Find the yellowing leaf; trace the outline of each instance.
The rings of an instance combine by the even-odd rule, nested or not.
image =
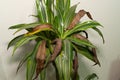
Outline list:
[[[33,35],[42,31],[51,30],[52,30],[52,26],[49,24],[43,24],[38,26],[37,25],[34,29],[33,27],[33,31],[31,32],[26,33],[25,36],[29,36]]]

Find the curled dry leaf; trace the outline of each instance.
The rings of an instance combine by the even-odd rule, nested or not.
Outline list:
[[[31,32],[26,33],[27,36],[29,36],[37,33],[41,31],[50,30],[52,30],[52,25],[50,24],[41,24],[43,25],[39,25],[34,28],[33,29]]]
[[[75,57],[74,55],[73,65],[74,73],[73,80],[77,80],[78,68],[78,56],[76,50],[75,52]]]
[[[53,27],[49,24],[41,24],[43,25],[39,25],[34,28],[33,27],[33,31],[36,31],[42,29],[49,28]]]
[[[38,51],[36,55],[37,66],[36,69],[36,75],[34,79],[34,80],[38,77],[39,73],[43,70],[45,62],[46,57],[45,59],[46,55],[46,41],[44,39],[39,47]]]
[[[67,28],[67,30],[72,29],[79,21],[86,13],[87,15],[90,19],[93,19],[90,13],[85,11],[86,10],[80,10],[75,16],[70,24]]]
[[[92,48],[93,56],[94,56],[94,60],[95,64],[93,65],[99,64],[97,65],[101,66],[99,61],[97,57],[96,50],[95,48]]]
[[[56,39],[51,43],[55,43],[55,45],[54,50],[52,56],[51,54],[50,62],[54,61],[55,59],[59,54],[61,50],[62,46],[62,40],[57,38],[58,39]]]

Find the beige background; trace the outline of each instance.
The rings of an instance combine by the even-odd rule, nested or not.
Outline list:
[[[77,11],[80,9],[84,9],[87,11],[91,12],[95,20],[99,21],[103,26],[104,24],[104,28],[101,28],[102,31],[104,35],[106,41],[107,42],[103,45],[101,40],[95,32],[91,31],[89,31],[91,37],[90,38],[91,41],[93,41],[93,43],[97,45],[98,49],[99,57],[101,63],[101,67],[96,66],[92,66],[93,64],[93,63],[82,57],[80,57],[80,66],[79,64],[80,69],[79,69],[81,76],[85,76],[85,75],[93,72],[97,73],[100,79],[98,80],[120,80],[120,25],[119,27],[120,23],[120,0],[71,0],[73,5],[74,4],[80,2],[80,4],[77,9]],[[13,58],[11,55],[12,50],[11,49],[7,51],[6,48],[9,40],[18,35],[19,33],[15,35],[13,35],[11,34],[15,31],[13,30],[8,30],[8,27],[14,24],[21,23],[32,22],[33,18],[28,16],[34,13],[34,0],[0,0],[0,43],[0,80],[24,80],[25,75],[25,71],[23,67],[17,76],[15,73],[18,63],[18,61],[21,56],[19,54],[19,49],[18,52]],[[27,45],[25,46],[29,46],[31,45]],[[29,49],[29,47],[26,48]]]

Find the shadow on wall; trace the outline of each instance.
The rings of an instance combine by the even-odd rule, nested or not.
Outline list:
[[[78,70],[79,76],[81,80],[84,80],[85,78],[86,77],[95,71],[92,71],[90,66],[91,66],[93,65],[88,65],[85,60],[86,58],[83,59],[82,57],[84,56],[79,55],[79,66]]]
[[[11,56],[8,58],[8,65],[10,66],[14,65],[15,66],[15,70],[14,68],[13,70],[9,76],[13,79],[10,80],[14,79],[17,80],[25,80],[26,71],[25,66],[26,68],[25,62],[23,65],[19,70],[17,74],[16,73],[17,67],[19,63],[24,56],[25,55],[33,50],[34,44],[33,42],[30,42],[30,44],[26,44],[23,46],[19,48],[18,49],[15,53],[14,56]],[[10,54],[12,55],[12,53]],[[12,47],[12,49],[13,49],[13,48]]]
[[[0,80],[7,80],[6,77],[5,72],[4,74],[4,69],[3,69],[1,57],[0,58]]]
[[[120,59],[118,58],[112,62],[110,69],[109,76],[108,80],[120,80]]]

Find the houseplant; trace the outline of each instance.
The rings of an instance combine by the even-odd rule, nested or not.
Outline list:
[[[78,69],[78,55],[81,54],[96,64],[100,65],[99,61],[96,54],[96,49],[94,45],[88,40],[88,34],[86,30],[88,29],[92,29],[96,31],[102,38],[104,43],[104,39],[103,36],[101,32],[97,27],[102,25],[93,19],[90,13],[84,10],[80,10],[79,12],[75,13],[76,8],[78,4],[74,5],[71,8],[70,4],[70,0],[62,0],[64,1],[58,0],[36,0],[36,8],[37,14],[32,16],[36,17],[38,19],[36,22],[27,24],[20,24],[12,26],[8,29],[18,29],[15,33],[22,30],[27,30],[27,33],[23,33],[23,34],[16,37],[9,42],[8,47],[9,48],[12,46],[14,46],[13,52],[13,56],[17,48],[18,48],[31,41],[35,41],[35,45],[33,50],[29,51],[31,52],[26,54],[20,62],[18,66],[17,71],[21,68],[21,67],[26,61],[26,80],[35,80],[36,78],[40,78],[40,80],[45,80],[47,71],[46,69],[51,63],[54,67],[56,72],[56,79],[59,80],[79,80]],[[84,22],[80,22],[80,19],[85,15],[87,15],[90,20]],[[92,76],[96,76],[94,73]],[[86,79],[90,80],[90,77]]]

